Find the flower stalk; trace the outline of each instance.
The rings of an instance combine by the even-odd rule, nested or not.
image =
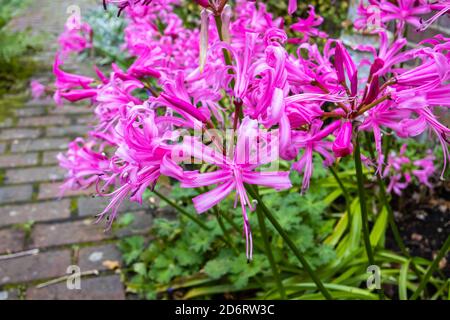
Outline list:
[[[266,206],[255,190],[253,186],[247,185],[247,190],[252,197],[258,201],[257,210],[261,210],[277,231],[300,262],[303,267],[315,283],[317,288],[328,301],[333,299],[331,295],[325,287],[304,256],[287,234],[270,211]]]
[[[276,262],[275,261],[269,240],[269,234],[268,234],[264,218],[264,215],[259,208],[257,204],[256,208],[259,226],[261,233],[263,239],[264,247],[269,263],[272,270],[273,276],[280,294],[281,299],[286,299],[286,295],[285,291]]]
[[[425,288],[427,283],[429,279],[436,269],[438,267],[439,263],[447,253],[449,251],[450,245],[450,235],[449,235],[446,240],[444,244],[440,250],[438,254],[432,263],[427,270],[427,271],[415,292],[414,293],[410,300],[416,300],[420,295]]]
[[[359,135],[356,131],[355,138],[354,158],[357,180],[359,201],[362,220],[363,239],[369,264],[371,265],[375,265],[375,261],[372,246],[370,242],[370,233],[368,219],[368,215],[366,199],[365,191],[364,186],[364,176],[362,170],[361,154],[360,150]],[[385,299],[381,290],[378,293],[381,300]]]
[[[358,191],[361,213],[362,221],[363,235],[364,243],[368,259],[370,265],[375,265],[375,262],[372,247],[370,242],[370,238],[368,220],[368,215],[366,201],[366,197],[364,187],[364,178],[362,170],[362,166],[360,148],[358,133],[355,136],[355,146],[354,157],[356,172]]]
[[[183,215],[193,221],[203,229],[207,231],[211,231],[211,228],[209,227],[203,222],[193,215],[188,212],[184,209],[169,199],[159,192],[155,190],[153,190],[153,194],[154,193],[160,198]]]
[[[380,195],[380,199],[383,205],[386,209],[388,213],[388,222],[390,227],[396,243],[403,255],[405,255],[410,261],[411,267],[419,280],[423,279],[419,271],[402,238],[399,230],[395,221],[395,217],[387,196],[386,187],[384,182],[380,175],[381,174],[376,174],[377,180],[379,187]],[[366,133],[366,139],[367,145],[371,158],[375,158],[374,151],[369,139],[369,135]]]

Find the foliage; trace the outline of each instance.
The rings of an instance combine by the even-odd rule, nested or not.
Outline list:
[[[259,227],[252,230],[255,243],[255,251],[252,262],[247,263],[244,252],[245,244],[242,239],[237,241],[242,226],[241,211],[233,208],[233,199],[229,198],[222,205],[219,213],[208,212],[201,217],[211,230],[205,230],[183,215],[155,218],[152,233],[153,238],[147,245],[144,237],[138,236],[123,239],[119,245],[127,268],[123,270],[128,291],[148,299],[199,298],[213,298],[218,296],[235,297],[279,298],[263,247]],[[348,211],[343,192],[336,180],[324,168],[320,159],[315,159],[312,188],[305,194],[300,196],[296,191],[279,193],[262,189],[264,203],[270,208],[282,226],[318,272],[333,296],[340,299],[378,299],[373,291],[365,289],[365,283],[368,277],[366,259],[361,237],[361,216],[352,161],[341,162],[338,176],[347,191],[354,197]],[[417,277],[410,268],[411,260],[399,254],[385,249],[386,232],[389,227],[387,212],[382,208],[377,208],[377,192],[371,192],[367,200],[371,209],[372,230],[370,238],[373,246],[377,248],[376,258],[382,269],[382,284],[398,286],[399,290],[395,299],[404,299],[406,292],[414,290]],[[321,294],[311,292],[315,287],[291,253],[282,239],[272,226],[269,226],[270,242],[276,261],[280,268],[287,295],[292,299],[322,299]],[[176,184],[171,187],[169,198],[192,214],[196,214],[190,199],[198,194],[194,190],[182,188]],[[435,289],[434,298],[446,297],[445,280],[436,277],[430,280]],[[413,258],[420,271],[424,273],[430,262],[421,258]],[[411,140],[408,144],[417,146],[415,157],[420,158],[427,150],[417,142]],[[301,184],[301,177],[296,173],[291,178],[295,186]],[[257,226],[256,214],[250,214],[250,225]],[[160,208],[170,207],[161,200]],[[218,219],[224,224],[225,230],[221,229]],[[151,197],[152,193],[148,191],[145,198]],[[230,224],[229,217],[237,229]],[[231,246],[225,241],[231,241]]]
[[[86,51],[82,57],[86,58],[89,54],[93,53],[95,57],[95,63],[98,65],[107,65],[113,62],[117,63],[120,67],[125,67],[129,58],[126,51],[123,50],[124,40],[124,31],[126,24],[124,17],[117,17],[117,10],[112,7],[107,12],[99,5],[98,7],[87,12],[83,17],[94,31],[93,36],[93,42],[94,52]]]
[[[296,21],[296,17],[305,18],[307,14],[308,5],[312,5],[316,8],[316,13],[324,18],[324,22],[321,28],[333,37],[339,37],[342,30],[347,25],[346,21],[349,4],[349,0],[335,0],[331,1],[327,0],[298,1],[298,10],[292,17],[287,14],[287,1],[282,1],[268,0],[267,4],[269,12],[273,12],[276,16],[283,16],[287,25]]]
[[[191,283],[208,283],[208,288],[216,288],[224,285],[230,291],[242,291],[270,286],[272,280],[267,259],[261,251],[255,253],[252,261],[248,263],[245,254],[245,244],[242,239],[230,246],[224,241],[225,237],[239,240],[242,224],[241,211],[233,208],[233,199],[229,198],[221,208],[220,217],[226,227],[224,233],[213,214],[207,214],[203,217],[210,230],[205,230],[184,216],[178,215],[175,219],[165,218],[155,218],[152,233],[154,239],[146,246],[143,237],[127,238],[120,243],[119,247],[123,254],[126,265],[127,286],[129,290],[150,299],[174,297],[173,287],[178,289],[177,294],[182,294],[189,299],[200,296],[209,297],[222,292],[201,287],[203,291],[197,292],[198,288],[188,290]],[[303,197],[295,193],[270,193],[264,196],[265,203],[275,210],[280,223],[295,240],[296,244],[304,250],[308,258],[316,268],[325,265],[334,259],[335,254],[330,245],[320,245],[319,240],[324,238],[330,230],[331,225],[327,228],[323,216],[327,204],[321,201],[327,191],[323,190],[317,194],[309,193]],[[286,263],[286,269],[296,269],[298,265],[281,239],[274,230],[270,228],[271,240],[278,263]],[[184,189],[174,184],[169,198],[181,205],[190,213],[196,214],[190,199],[197,194],[191,189]],[[258,229],[253,228],[254,240],[258,248],[262,248],[261,236]],[[256,213],[251,213],[250,224],[257,227]],[[231,219],[237,230],[230,225],[225,216]],[[146,198],[150,197],[150,191]]]
[[[381,48],[373,57],[368,75],[358,74],[358,66],[342,42],[332,39],[316,28],[322,21],[310,8],[308,18],[295,24],[296,18],[305,17],[305,5],[283,25],[266,13],[260,3],[239,2],[235,11],[240,14],[232,23],[230,9],[211,1],[201,13],[201,26],[190,29],[190,8],[178,8],[176,16],[170,2],[154,8],[147,2],[136,1],[145,16],[128,2],[117,3],[131,15],[125,46],[137,58],[127,70],[114,70],[107,79],[99,74],[100,81],[76,75],[69,75],[55,68],[57,94],[70,101],[89,98],[96,104],[97,130],[83,146],[72,144],[62,165],[70,172],[67,185],[86,187],[93,184],[110,186],[117,179],[110,205],[100,216],[111,221],[116,215],[115,208],[128,196],[134,201],[140,201],[147,187],[181,214],[174,219],[155,218],[151,242],[142,237],[127,238],[120,243],[126,265],[124,272],[129,290],[147,298],[202,298],[231,297],[309,299],[397,299],[443,297],[447,294],[446,279],[433,273],[439,262],[411,256],[402,240],[390,202],[391,192],[401,195],[407,184],[420,182],[431,188],[430,180],[435,173],[434,158],[422,145],[406,155],[394,133],[406,144],[407,138],[423,134],[428,126],[438,136],[446,157],[448,130],[437,121],[431,109],[445,103],[443,75],[439,67],[449,68],[447,47],[441,46],[437,37],[430,48],[406,51],[406,41],[388,43],[388,34],[380,33]],[[258,170],[267,163],[265,157],[248,157],[242,164],[238,156],[250,152],[243,140],[255,135],[262,142],[281,152],[280,169],[265,176]],[[101,36],[94,48],[106,62],[118,62],[126,69],[131,61],[116,51],[101,52],[117,40],[114,35]],[[208,129],[226,129],[233,126],[230,157]],[[367,265],[381,267],[383,288],[367,288]],[[385,12],[386,18],[399,20],[395,31],[402,30],[407,19],[408,10],[398,7],[395,16]],[[200,122],[206,138],[201,142],[189,136]],[[190,165],[179,163],[179,146],[188,159],[203,160]],[[262,127],[281,134],[279,142],[258,131]],[[423,62],[408,71],[402,61],[417,59]],[[419,88],[427,91],[419,105],[414,92]],[[206,145],[219,148],[218,152],[205,157]],[[329,23],[342,24],[336,10],[327,11],[335,16]],[[449,237],[437,256],[442,258],[450,245]],[[386,246],[389,229],[396,244]],[[159,188],[164,182],[171,192],[167,196]],[[132,220],[125,215],[118,224],[128,225]],[[319,14],[327,10],[326,4],[318,3]],[[255,13],[264,14],[265,18],[255,23]],[[299,45],[306,51],[290,56]],[[328,28],[335,37],[341,28]],[[227,46],[223,41],[235,41],[236,47]],[[112,150],[104,150],[104,143],[113,145]],[[359,27],[370,21],[358,20]],[[424,54],[433,68],[424,63]],[[339,2],[344,13],[347,4]],[[136,86],[141,91],[131,93]],[[387,287],[395,288],[386,294]],[[151,26],[143,17],[151,19]]]
[[[14,32],[8,29],[7,24],[17,13],[27,5],[27,1],[15,0],[0,0],[0,89],[0,97],[6,93],[13,93],[18,92],[25,87],[25,82],[31,75],[35,66],[34,62],[29,59],[30,53],[36,49],[36,38],[30,36],[28,32]]]

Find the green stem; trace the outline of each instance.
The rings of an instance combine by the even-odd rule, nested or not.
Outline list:
[[[241,232],[240,228],[239,227],[228,215],[224,214],[221,215],[225,218],[225,219],[232,227],[233,229],[239,233],[240,232]]]
[[[219,15],[215,15],[214,17],[217,29],[218,34],[221,41],[225,41],[224,40],[222,32],[222,23],[221,16]],[[226,65],[232,66],[231,57],[229,51],[225,49],[222,49],[223,53]]]
[[[364,242],[368,258],[370,265],[375,265],[372,247],[370,242],[370,238],[368,222],[368,216],[366,202],[366,197],[364,187],[364,178],[362,170],[360,147],[358,133],[356,133],[356,137],[354,154],[354,158],[356,171],[358,190],[359,199],[362,219],[362,225]]]
[[[330,300],[333,298],[330,294],[309,264],[295,244],[290,238],[267,207],[265,205],[255,190],[253,186],[247,184],[246,189],[252,197],[258,201],[257,207],[261,210],[271,223],[289,247],[296,257],[299,260],[303,267],[312,279],[316,285],[318,289],[326,299]]]
[[[400,232],[395,221],[395,217],[387,195],[385,183],[381,177],[380,174],[376,174],[377,180],[379,186],[380,192],[380,199],[386,209],[388,213],[388,221],[396,243],[403,255],[408,258],[411,262],[411,267],[416,275],[420,281],[422,277],[419,271],[403,240],[400,234]],[[372,159],[375,159],[375,154],[368,134],[366,131],[366,141],[369,152]]]
[[[368,259],[370,265],[375,265],[375,261],[372,248],[370,241],[370,236],[366,198],[364,186],[364,176],[362,170],[361,154],[360,150],[359,135],[356,131],[355,138],[355,142],[354,159],[357,179],[358,191],[361,212],[362,222],[362,226],[364,243]],[[379,289],[378,294],[381,300],[383,300],[384,296],[383,292]]]
[[[347,190],[339,177],[337,173],[331,165],[330,167],[328,167],[330,170],[335,179],[343,192],[345,198],[347,199],[349,198],[349,194]]]
[[[207,231],[211,231],[211,228],[209,227],[195,216],[188,212],[184,209],[157,191],[153,190],[154,193],[163,200],[179,212],[196,223],[202,228]]]
[[[426,284],[427,284],[429,279],[438,266],[440,264],[439,263],[446,254],[449,249],[450,245],[450,235],[449,235],[446,240],[444,244],[440,250],[438,254],[428,269],[423,278],[419,286],[414,293],[410,300],[416,300],[420,295],[425,288]]]
[[[279,271],[277,267],[269,241],[269,237],[264,219],[263,213],[259,210],[259,206],[257,206],[257,213],[259,226],[263,240],[266,254],[268,258],[276,284],[280,293],[281,299],[286,299],[286,295],[280,276]]]
[[[222,217],[219,211],[216,207],[213,207],[214,212],[216,216],[220,227],[222,231],[224,240],[227,244],[230,247],[234,250],[236,254],[239,254],[239,252],[229,236],[228,231],[227,231],[223,222]]]
[[[350,209],[351,206],[350,195],[338,175],[333,166],[330,166],[329,169],[332,174],[340,187],[342,191],[346,201],[347,212],[350,214],[351,214]]]

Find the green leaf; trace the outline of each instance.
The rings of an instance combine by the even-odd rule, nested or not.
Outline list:
[[[348,220],[349,213],[346,211],[341,217],[335,227],[332,234],[324,241],[324,243],[332,246],[336,246],[339,241],[347,228]]]
[[[230,264],[228,259],[226,258],[216,258],[216,259],[208,261],[205,266],[204,269],[205,273],[210,277],[214,279],[219,279],[230,271]]]
[[[135,217],[134,214],[130,213],[126,213],[126,214],[121,215],[117,221],[117,225],[118,224],[120,228],[126,227],[130,225],[135,221]]]
[[[180,243],[174,248],[172,252],[174,256],[181,266],[189,266],[198,265],[202,260],[202,256],[198,253],[194,251],[189,249],[189,248],[186,244],[182,243]]]
[[[247,262],[247,258],[244,253],[238,256],[231,260],[231,273],[233,274],[230,278],[236,288],[241,288],[246,287],[250,278],[256,275],[265,269],[267,269],[269,265],[266,256],[261,254],[254,254],[252,261]]]
[[[147,274],[147,268],[145,264],[145,263],[140,262],[138,263],[133,264],[133,271],[142,276],[146,276]]]
[[[192,299],[194,298],[208,296],[216,294],[222,294],[232,292],[254,289],[258,288],[258,285],[251,285],[239,288],[230,284],[225,284],[227,285],[220,285],[204,287],[195,288],[188,291],[183,298],[184,299]]]
[[[382,242],[386,229],[387,225],[388,213],[385,207],[383,207],[374,225],[370,235],[370,242],[373,247],[378,246],[376,245],[381,245],[381,240]]]
[[[398,282],[399,282],[399,299],[402,300],[408,300],[407,293],[407,279],[410,261],[408,260],[406,263],[402,264],[400,271],[400,274]]]
[[[137,260],[144,249],[144,245],[145,241],[143,237],[139,236],[132,236],[134,237],[129,237],[122,240],[118,243],[118,247],[119,249],[122,253],[123,258],[126,265],[129,265],[136,260]]]
[[[172,236],[180,232],[180,225],[178,220],[170,220],[163,218],[157,218],[153,220],[153,231],[157,236],[165,238],[166,237]]]
[[[361,239],[362,226],[362,222],[361,211],[359,203],[359,198],[355,198],[351,205],[351,215],[352,215],[350,232],[349,237],[348,250],[351,251],[355,250],[355,249],[359,248]]]

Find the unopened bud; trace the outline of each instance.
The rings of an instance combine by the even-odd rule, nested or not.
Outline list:
[[[207,0],[196,0],[196,2],[200,5],[205,8],[208,8],[209,4],[209,1]]]
[[[223,41],[227,43],[231,43],[230,28],[230,20],[231,22],[232,11],[231,6],[227,4],[224,8],[221,16],[222,22],[222,26],[221,30],[223,38]]]
[[[208,48],[209,18],[209,14],[207,10],[203,9],[201,13],[201,21],[200,42],[200,63],[199,61],[200,72],[202,72],[205,66],[206,62]]]

